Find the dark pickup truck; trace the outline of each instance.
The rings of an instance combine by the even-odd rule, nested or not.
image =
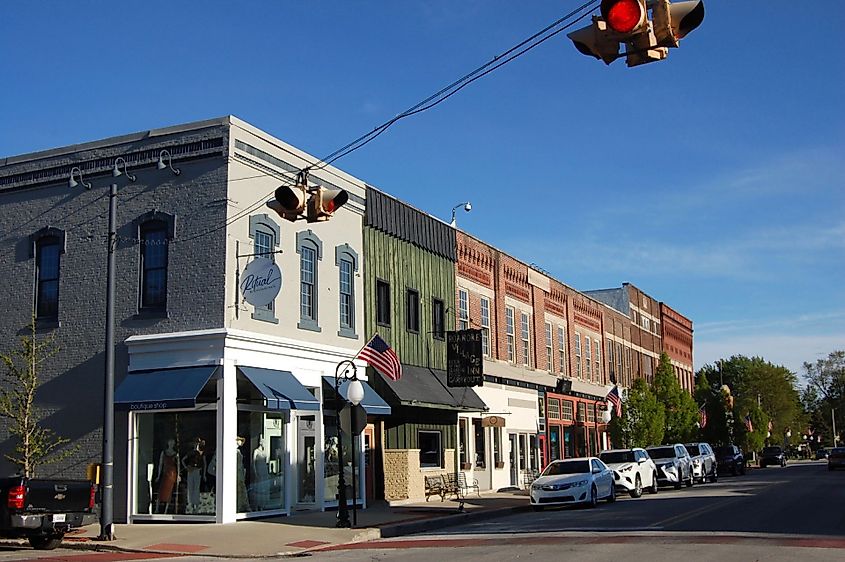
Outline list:
[[[65,533],[73,529],[94,523],[97,519],[94,510],[96,498],[96,487],[88,480],[48,480],[30,479],[20,476],[0,478],[0,537],[9,538],[27,538],[34,549],[49,550],[59,546]]]

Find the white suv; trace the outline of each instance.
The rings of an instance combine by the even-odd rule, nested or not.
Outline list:
[[[631,497],[636,498],[642,496],[643,489],[647,489],[650,493],[657,493],[658,489],[657,471],[656,466],[646,451],[640,447],[631,449],[620,449],[603,451],[598,457],[614,472],[614,483],[616,487],[629,493]]]

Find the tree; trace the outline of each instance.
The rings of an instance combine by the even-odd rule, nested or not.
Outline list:
[[[41,365],[59,352],[51,336],[39,342],[36,332],[36,324],[34,318],[29,327],[29,334],[21,337],[19,347],[8,354],[0,354],[0,358],[5,368],[3,376],[3,385],[0,389],[0,417],[7,421],[9,434],[17,440],[13,453],[4,455],[6,459],[16,465],[19,473],[27,477],[35,477],[39,466],[59,462],[72,454],[76,448],[61,449],[69,440],[57,435],[51,430],[40,425],[42,412],[36,405],[36,394],[39,386],[38,371]]]
[[[658,367],[652,385],[652,390],[657,399],[665,407],[665,421],[664,438],[667,443],[673,443],[691,441],[697,434],[697,428],[698,408],[691,395],[681,388],[679,381],[673,370],[669,356],[664,351],[660,357]]]
[[[619,446],[628,447],[644,447],[662,444],[665,421],[664,407],[658,401],[644,379],[636,379],[627,394],[627,398],[623,403],[623,413],[621,417],[614,416],[610,424],[610,432],[612,441]]]
[[[808,419],[808,423],[815,435],[821,435],[825,442],[833,445],[833,432],[831,411],[834,411],[837,419],[838,441],[841,445],[843,432],[845,425],[845,351],[834,351],[829,354],[827,358],[818,360],[815,364],[804,363],[803,367],[808,385],[802,398],[805,414]]]

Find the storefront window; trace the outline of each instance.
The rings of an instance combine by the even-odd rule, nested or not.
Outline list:
[[[551,425],[549,429],[549,439],[550,461],[561,459],[560,452],[560,426],[555,425]]]
[[[520,434],[519,437],[519,459],[518,459],[520,471],[525,470],[526,466],[527,442],[527,434]]]
[[[530,469],[534,470],[538,470],[538,464],[537,451],[538,447],[537,442],[537,436],[532,433],[529,437],[529,465]]]
[[[442,460],[441,453],[442,449],[441,440],[441,431],[421,431],[418,432],[418,445],[420,449],[420,464],[421,468],[442,468]]]
[[[459,421],[459,461],[462,466],[467,463],[467,420],[462,417]]]
[[[497,467],[502,466],[501,443],[502,432],[500,427],[493,427],[493,450],[494,462]]]
[[[236,498],[237,512],[241,513],[274,510],[282,510],[286,508],[285,487],[286,468],[288,464],[285,437],[286,422],[282,414],[241,411],[238,414],[238,423],[236,477]]]
[[[133,514],[138,515],[168,514],[173,515],[200,515],[213,516],[215,512],[216,411],[211,411],[143,413],[137,415],[137,433],[135,500]]]
[[[485,432],[482,426],[482,420],[477,418],[472,420],[474,432],[475,456],[475,467],[483,470],[486,466],[486,455]]]

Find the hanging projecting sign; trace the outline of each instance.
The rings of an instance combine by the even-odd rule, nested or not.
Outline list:
[[[481,334],[481,329],[468,329],[467,330],[451,331],[447,332],[447,387],[470,387],[483,385],[483,368]]]
[[[282,276],[280,268],[268,258],[256,258],[244,268],[240,289],[245,300],[253,306],[264,306],[273,301],[280,291],[282,283]]]

